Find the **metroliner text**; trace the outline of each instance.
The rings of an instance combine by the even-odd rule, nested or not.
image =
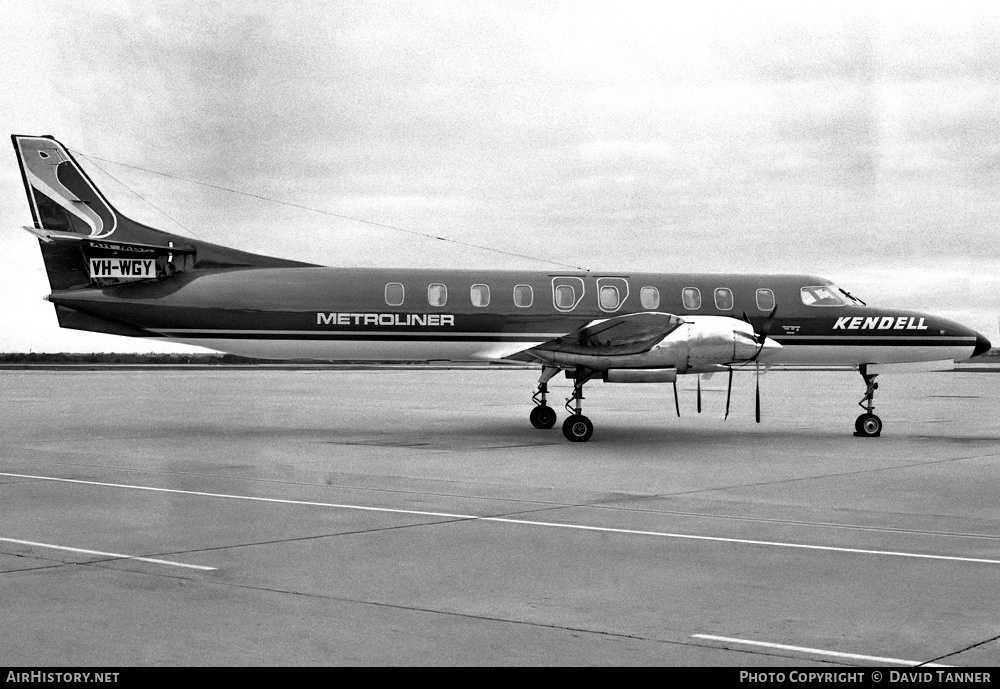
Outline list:
[[[410,326],[455,327],[454,315],[446,314],[411,314],[389,313],[329,313],[317,312],[316,325],[393,326]]]

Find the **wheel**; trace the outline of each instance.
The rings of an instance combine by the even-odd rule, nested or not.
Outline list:
[[[882,420],[875,414],[866,413],[858,417],[855,423],[856,430],[855,435],[861,437],[879,437],[882,429]]]
[[[585,442],[589,440],[593,433],[593,425],[587,417],[579,414],[574,414],[566,419],[562,427],[564,436],[571,442]]]
[[[535,428],[542,429],[550,429],[555,425],[557,418],[555,411],[549,406],[543,404],[534,407],[530,414],[530,421]]]

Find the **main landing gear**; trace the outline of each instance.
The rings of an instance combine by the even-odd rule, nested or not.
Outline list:
[[[571,442],[586,442],[591,438],[594,429],[591,420],[582,414],[583,385],[597,374],[578,366],[574,380],[573,395],[566,400],[565,407],[570,414],[564,422],[562,428],[564,437]]]
[[[593,434],[593,423],[582,413],[583,385],[597,374],[585,368],[578,368],[574,381],[573,394],[566,400],[565,407],[569,414],[562,426],[563,435],[572,442],[587,442]],[[535,428],[550,429],[555,425],[557,418],[556,412],[547,404],[547,382],[562,369],[556,367],[543,366],[537,389],[533,396],[535,406],[530,415],[530,421]]]
[[[868,374],[866,364],[862,364],[858,369],[866,384],[866,392],[862,400],[857,404],[867,411],[856,419],[854,435],[860,437],[879,437],[883,426],[880,417],[874,414],[874,394],[879,385],[874,381],[878,374]]]
[[[556,412],[552,408],[547,405],[547,382],[561,370],[556,367],[551,367],[543,366],[537,389],[532,398],[536,406],[533,409],[530,414],[530,421],[535,428],[542,429],[550,429],[555,425],[557,418]]]

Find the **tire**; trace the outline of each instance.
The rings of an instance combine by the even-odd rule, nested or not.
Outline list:
[[[856,419],[855,426],[856,430],[855,435],[861,437],[876,437],[880,436],[883,427],[881,419],[876,414],[863,414]]]
[[[562,428],[564,436],[571,442],[585,442],[589,440],[593,433],[593,425],[587,417],[579,414],[575,414],[567,418],[564,422]]]
[[[532,425],[538,429],[550,429],[555,425],[557,418],[555,411],[550,407],[543,404],[534,407],[530,414],[530,420]]]

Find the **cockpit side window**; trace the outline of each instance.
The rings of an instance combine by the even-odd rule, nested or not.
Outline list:
[[[838,307],[851,305],[850,301],[840,293],[836,287],[831,285],[824,285],[822,286],[809,286],[800,288],[801,299],[804,304],[809,306],[828,307]]]

